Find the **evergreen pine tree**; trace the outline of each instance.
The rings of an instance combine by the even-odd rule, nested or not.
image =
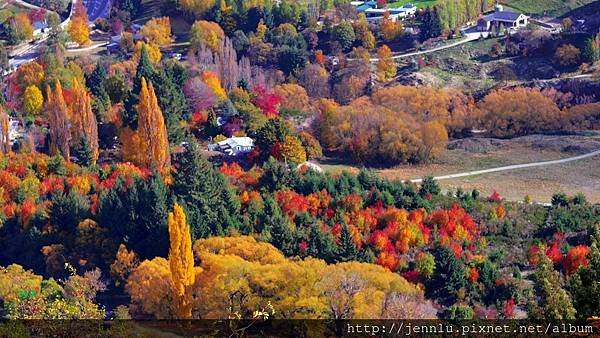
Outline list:
[[[285,256],[291,256],[295,254],[296,245],[294,235],[290,227],[286,216],[282,212],[274,198],[268,195],[265,199],[264,215],[262,221],[265,230],[270,233],[271,243],[281,251]]]
[[[110,98],[106,90],[105,83],[107,78],[107,74],[105,68],[98,63],[95,68],[93,72],[86,76],[86,85],[89,89],[93,96],[92,105],[93,110],[96,117],[101,117],[109,109],[110,105]]]
[[[128,92],[127,96],[124,102],[123,122],[124,126],[129,127],[135,130],[138,125],[138,117],[137,106],[142,85],[142,78],[144,78],[150,82],[156,82],[156,73],[152,64],[147,50],[145,46],[143,46],[140,55],[140,60],[137,67],[135,77],[134,77],[132,90]]]
[[[181,75],[177,65],[167,65],[163,71],[156,75],[156,83],[155,88],[160,107],[165,117],[169,138],[171,144],[179,144],[186,138],[185,129],[181,127],[182,120],[187,120],[189,117],[187,104],[182,87],[185,82],[185,76]]]
[[[231,228],[239,228],[240,218],[239,213],[240,203],[236,195],[232,192],[226,179],[214,166],[199,154],[199,146],[194,142],[184,143],[184,151],[175,155],[174,162],[177,169],[173,175],[173,191],[177,200],[185,207],[194,240],[212,235],[222,235]]]
[[[315,258],[319,258],[324,260],[329,263],[333,262],[336,254],[335,249],[335,243],[331,234],[325,234],[320,228],[319,224],[311,224],[308,241],[308,247],[307,254]]]
[[[443,297],[448,304],[453,304],[456,299],[458,290],[467,286],[467,274],[465,266],[463,262],[455,256],[454,252],[448,246],[439,246],[434,253],[436,263],[436,267],[432,276],[430,283],[426,289],[430,296],[437,298]]]
[[[351,233],[348,225],[343,223],[342,230],[340,236],[340,244],[338,256],[340,261],[346,262],[349,261],[353,261],[357,259],[358,251],[353,239],[352,233]]]
[[[78,145],[74,150],[74,156],[77,158],[76,163],[81,166],[88,167],[94,163],[94,159],[89,144],[86,137],[81,137]]]

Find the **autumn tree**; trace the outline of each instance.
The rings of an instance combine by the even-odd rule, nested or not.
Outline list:
[[[565,67],[572,66],[578,64],[580,60],[581,52],[578,48],[570,44],[566,44],[557,48],[554,56],[556,60],[559,65]]]
[[[309,107],[309,101],[308,97],[307,92],[303,87],[296,84],[283,84],[278,86],[274,89],[276,94],[282,98],[281,105],[283,107],[299,111],[306,111]]]
[[[89,21],[87,11],[82,1],[79,1],[74,4],[73,14],[67,28],[71,40],[81,45],[87,44],[90,40],[89,35]]]
[[[114,281],[116,286],[119,287],[122,283],[126,282],[129,276],[134,269],[139,265],[139,261],[136,253],[132,250],[127,250],[127,247],[122,242],[119,246],[114,262],[110,266],[110,274]]]
[[[354,21],[353,26],[357,40],[361,42],[362,47],[368,50],[372,50],[375,46],[376,41],[375,37],[371,31],[369,27],[368,22],[364,13],[360,13],[357,20]]]
[[[35,61],[31,61],[20,66],[16,73],[16,78],[20,86],[24,88],[34,85],[40,88],[45,77],[45,70],[39,62]]]
[[[32,39],[33,35],[34,29],[30,20],[25,11],[17,14],[9,20],[9,29],[8,33],[9,39],[11,44],[16,44],[20,42]]]
[[[289,135],[285,137],[285,138],[281,144],[281,155],[285,161],[288,161],[294,164],[300,164],[306,161],[306,153],[304,148],[301,142],[297,137]]]
[[[0,154],[7,154],[10,150],[10,120],[8,115],[0,104]]]
[[[46,91],[48,96],[47,105],[48,122],[50,131],[50,149],[52,154],[61,154],[65,160],[69,161],[70,157],[70,147],[71,135],[69,121],[69,115],[68,108],[65,102],[61,83],[56,80],[54,91],[48,85]]]
[[[169,256],[169,264],[173,286],[174,304],[176,318],[181,319],[190,319],[192,315],[192,297],[190,288],[195,282],[194,260],[191,241],[190,228],[186,221],[186,217],[182,207],[175,203],[173,212],[168,214],[168,222],[170,243]]]
[[[23,109],[29,114],[33,115],[38,114],[41,110],[42,106],[44,102],[42,94],[39,88],[35,85],[29,85],[26,89],[23,95]]]
[[[487,95],[479,104],[482,114],[482,121],[483,125],[493,136],[500,137],[511,137],[543,132],[555,131],[561,127],[558,125],[560,112],[555,103],[550,99],[545,96],[537,89],[521,88],[514,89],[506,89],[494,91]]]
[[[162,58],[162,54],[159,46],[153,43],[146,43],[142,41],[138,41],[134,47],[134,60],[141,60],[142,50],[146,48],[147,54],[148,52],[149,60],[154,64],[158,64]]]
[[[387,45],[382,45],[377,51],[378,56],[379,60],[377,64],[377,72],[378,78],[382,81],[386,81],[393,78],[396,74],[397,70],[395,62],[392,57],[392,53],[390,49]]]
[[[382,37],[385,42],[393,42],[397,40],[403,32],[403,28],[401,23],[397,20],[394,21],[390,16],[389,12],[385,12],[383,17],[380,22],[380,26],[379,26]]]
[[[96,118],[92,111],[91,98],[83,86],[81,86],[75,79],[72,90],[74,98],[70,116],[72,141],[76,145],[86,144],[89,148],[92,160],[90,164],[94,164],[98,158],[99,153],[98,138],[98,130]]]
[[[160,171],[164,173],[170,164],[169,145],[166,126],[152,83],[148,85],[145,78],[142,78],[142,82],[138,107],[138,131],[143,144],[142,149],[138,149],[144,156],[144,160],[141,164],[149,168],[155,166]]]
[[[216,0],[182,0],[179,4],[183,9],[192,13],[197,17],[201,17],[208,11],[215,6],[216,6],[217,2]]]
[[[154,17],[147,22],[141,27],[140,34],[147,42],[163,47],[169,44],[173,41],[171,34],[171,26],[169,17]]]
[[[445,151],[448,138],[448,134],[446,129],[442,123],[438,121],[433,121],[425,123],[421,127],[421,132],[422,148],[421,157],[423,161],[428,161],[440,155]]]
[[[536,283],[536,294],[540,299],[539,305],[535,304],[530,304],[528,311],[530,318],[536,319],[559,320],[567,320],[574,319],[576,311],[573,306],[572,301],[568,293],[562,287],[563,282],[561,274],[554,269],[552,261],[548,257],[542,249],[538,254],[539,256],[539,261],[534,275]]]
[[[217,23],[203,20],[195,21],[190,29],[189,34],[191,44],[193,48],[200,48],[202,44],[207,47],[213,51],[217,51],[220,43],[220,40],[224,39],[225,35],[224,31]]]
[[[321,98],[329,96],[330,89],[329,80],[330,76],[326,69],[318,64],[308,64],[299,75],[299,80],[300,84],[304,87],[309,97],[314,98]]]

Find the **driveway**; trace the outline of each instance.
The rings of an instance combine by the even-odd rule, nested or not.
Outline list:
[[[486,32],[467,32],[459,41],[448,44],[430,49],[402,54],[392,56],[392,59],[398,59],[420,55],[431,53],[442,50],[455,47],[469,42],[478,40],[481,37],[487,37],[488,33]],[[370,61],[373,62],[378,62],[380,58],[371,58]]]

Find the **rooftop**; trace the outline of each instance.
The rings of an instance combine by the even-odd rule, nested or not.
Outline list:
[[[488,15],[484,16],[483,19],[487,21],[499,20],[502,21],[516,21],[521,15],[521,13],[518,13],[510,11],[506,11],[502,10],[503,11],[497,11]]]

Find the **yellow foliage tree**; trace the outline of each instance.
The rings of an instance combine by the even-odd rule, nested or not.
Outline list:
[[[133,250],[129,251],[124,244],[120,244],[119,248],[116,255],[114,262],[110,266],[110,273],[115,281],[115,285],[118,286],[123,282],[127,280],[132,271],[139,265],[137,254]]]
[[[216,4],[216,0],[180,0],[179,4],[183,9],[192,13],[197,17],[201,17],[210,9]]]
[[[393,78],[396,75],[397,71],[396,65],[392,57],[392,53],[390,48],[386,45],[383,45],[377,50],[379,61],[377,65],[377,73],[379,80],[386,81]]]
[[[215,96],[219,102],[223,102],[227,98],[227,94],[225,90],[222,86],[220,80],[217,75],[213,72],[209,71],[203,71],[202,76],[203,82],[212,90]]]
[[[151,19],[144,24],[140,31],[140,35],[145,38],[147,42],[160,46],[165,46],[169,44],[173,41],[171,34],[170,17],[157,17]]]
[[[167,130],[162,112],[158,104],[157,98],[152,83],[148,85],[145,78],[142,78],[142,82],[138,107],[138,130],[140,141],[140,147],[139,151],[142,155],[140,164],[149,168],[154,165],[159,171],[165,173],[170,164],[169,146]]]
[[[276,94],[282,97],[281,106],[290,109],[294,109],[300,111],[307,111],[309,108],[309,100],[306,89],[301,86],[296,84],[289,83],[276,86],[275,89]]]
[[[356,262],[327,265],[324,261],[310,258],[303,260],[294,260],[283,258],[280,252],[269,244],[257,242],[249,236],[229,238],[210,238],[197,241],[194,246],[197,255],[201,256],[201,267],[195,267],[194,299],[193,306],[194,312],[204,319],[225,319],[233,317],[251,318],[255,310],[273,306],[275,318],[297,319],[308,318],[315,319],[338,318],[379,318],[385,311],[385,296],[404,295],[408,297],[423,297],[420,290],[400,276],[376,265]],[[127,284],[127,289],[131,296],[134,311],[153,315],[158,318],[167,318],[172,310],[167,306],[174,297],[168,270],[168,262],[161,257],[150,261],[144,261],[131,275]]]
[[[142,49],[145,45],[149,57],[151,62],[155,64],[159,63],[162,57],[162,54],[160,50],[159,46],[153,43],[146,43],[139,40],[135,45],[134,51],[134,55],[133,59],[137,62],[140,58]]]
[[[191,44],[193,48],[199,48],[202,44],[213,51],[218,51],[219,43],[225,36],[223,29],[219,25],[218,23],[210,21],[200,20],[194,23],[190,29],[189,34]]]
[[[83,1],[77,1],[74,6],[74,13],[68,25],[67,30],[72,41],[73,41],[81,45],[87,44],[90,40],[89,35],[89,21],[86,8],[83,4]]]
[[[175,204],[173,212],[169,213],[168,220],[169,236],[170,240],[169,259],[169,265],[173,287],[174,305],[176,318],[181,319],[189,319],[192,315],[192,302],[191,287],[195,281],[194,259],[192,249],[190,230],[183,209],[180,205]]]
[[[98,158],[99,153],[98,136],[97,123],[95,115],[92,111],[91,104],[91,98],[84,87],[80,85],[78,81],[75,78],[72,87],[74,99],[71,109],[71,115],[70,117],[72,129],[72,143],[78,146],[83,139],[87,140],[91,153],[94,164]]]
[[[295,164],[300,164],[306,161],[306,152],[301,142],[297,137],[293,136],[286,136],[282,144],[281,149],[281,154],[284,159]]]
[[[39,88],[35,85],[29,85],[26,89],[23,95],[23,109],[29,114],[33,115],[38,114],[41,110],[43,103],[43,97],[42,93]]]

